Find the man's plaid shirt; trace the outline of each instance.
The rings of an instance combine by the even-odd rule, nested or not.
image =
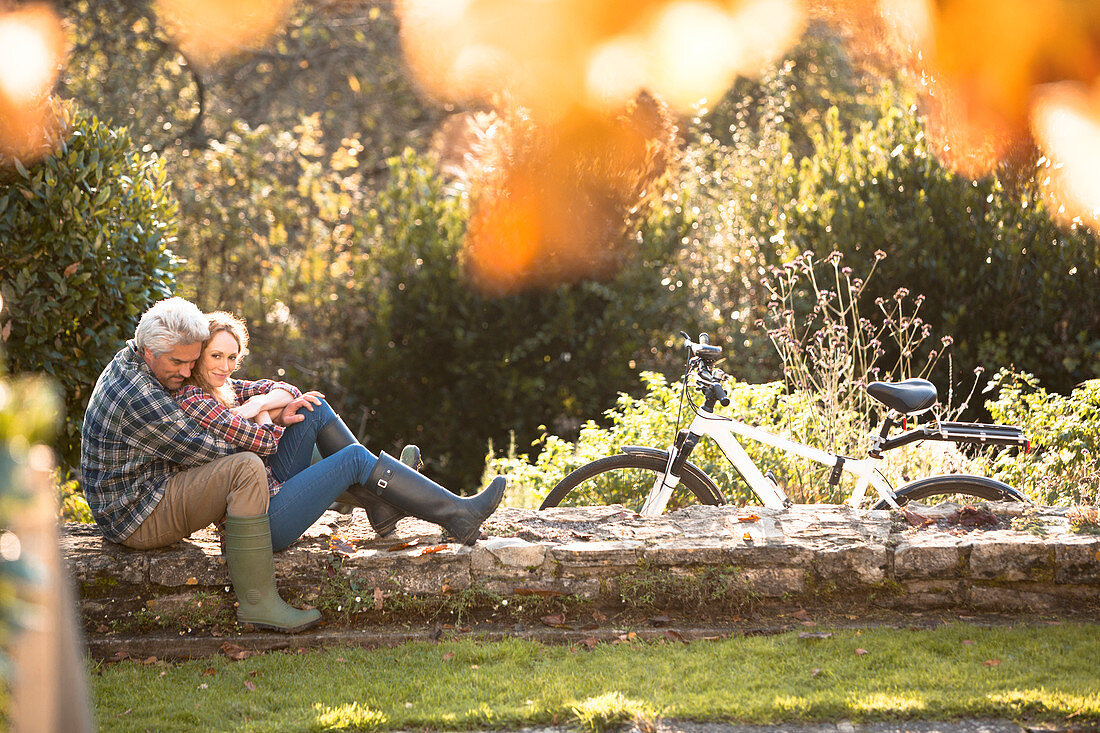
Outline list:
[[[173,396],[187,415],[198,422],[201,426],[242,450],[250,451],[262,456],[269,456],[277,450],[279,440],[285,428],[274,424],[259,425],[251,420],[240,417],[229,408],[224,406],[206,391],[195,385],[186,385]],[[296,397],[301,395],[300,391],[289,383],[266,380],[251,381],[231,379],[230,383],[239,405],[256,395],[266,394],[274,389],[281,389]],[[281,486],[266,461],[270,497],[277,494]]]
[[[152,512],[163,496],[165,482],[176,472],[205,464],[238,451],[235,446],[207,431],[184,414],[170,393],[159,383],[131,340],[114,358],[100,376],[90,398],[83,425],[81,467],[83,489],[94,518],[108,539],[119,543],[129,537]]]

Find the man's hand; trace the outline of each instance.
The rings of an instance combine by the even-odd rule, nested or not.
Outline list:
[[[277,416],[273,414],[273,421],[277,424],[285,427],[304,420],[306,416],[298,414],[299,410],[304,407],[312,412],[314,405],[319,405],[324,395],[316,390],[303,393],[300,397],[294,399],[287,404]]]

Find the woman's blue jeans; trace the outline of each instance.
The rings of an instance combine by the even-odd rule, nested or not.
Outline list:
[[[269,459],[269,464],[277,480],[283,482],[281,489],[270,501],[268,510],[273,548],[276,552],[289,546],[350,486],[357,483],[365,483],[378,457],[358,443],[348,446],[312,465],[312,458],[317,436],[321,429],[338,417],[325,400],[311,411],[304,408],[298,412],[306,419],[286,428],[280,440],[278,449]]]

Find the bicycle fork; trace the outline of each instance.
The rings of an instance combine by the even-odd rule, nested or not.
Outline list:
[[[658,474],[647,496],[640,513],[644,516],[658,516],[663,514],[673,491],[680,481],[680,471],[698,440],[700,436],[693,434],[686,430],[681,430],[677,436],[675,442],[667,451],[668,458],[663,472]]]

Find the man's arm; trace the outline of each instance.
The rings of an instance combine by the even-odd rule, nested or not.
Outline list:
[[[125,441],[135,449],[174,463],[189,467],[203,465],[219,458],[237,452],[237,447],[206,430],[186,415],[165,392],[163,399],[158,395],[141,395],[132,405],[128,420],[130,429],[125,432]]]

